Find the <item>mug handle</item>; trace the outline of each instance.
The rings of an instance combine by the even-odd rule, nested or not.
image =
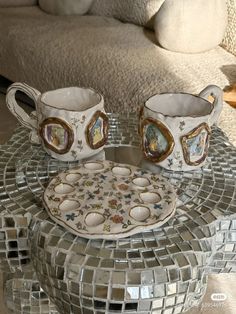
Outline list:
[[[209,96],[212,96],[214,100],[213,104],[213,109],[210,116],[209,123],[211,127],[214,124],[218,124],[218,120],[220,116],[222,110],[223,104],[223,93],[222,89],[215,85],[208,85],[201,93],[200,91],[199,97],[206,99],[208,102],[209,100]]]
[[[144,106],[142,106],[139,108],[138,117],[138,134],[141,135],[141,124],[144,112]]]
[[[36,107],[37,109],[37,101],[41,94],[39,91],[31,87],[24,83],[14,83],[8,88],[6,96],[6,102],[7,106],[11,112],[19,121],[22,125],[34,131],[37,131],[37,119],[33,118],[34,117],[29,115],[17,104],[16,100],[15,95],[17,91],[20,91],[24,93],[34,101]]]

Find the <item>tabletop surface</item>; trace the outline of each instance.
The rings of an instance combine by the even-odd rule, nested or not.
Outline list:
[[[174,172],[163,170],[160,173],[171,182],[176,188],[179,200],[179,204],[177,213],[172,221],[156,232],[163,232],[171,226],[177,231],[181,227],[181,234],[187,224],[192,230],[199,226],[208,225],[219,217],[231,215],[236,213],[236,197],[235,193],[236,173],[236,148],[230,145],[223,133],[218,128],[214,128],[210,146],[209,156],[206,164],[202,169],[191,172]],[[1,175],[0,198],[0,213],[17,214],[23,214],[30,212],[39,219],[46,219],[47,215],[43,208],[41,201],[41,195],[49,181],[53,177],[59,172],[77,166],[79,162],[66,163],[58,161],[49,157],[40,146],[31,145],[28,140],[28,130],[22,127],[18,127],[10,140],[4,145],[0,146],[0,163]],[[107,145],[106,154],[107,158],[119,162],[130,163],[139,166],[142,158],[139,149],[139,140],[137,132],[137,120],[134,114],[127,116],[110,115],[110,123],[109,140]],[[144,237],[149,236],[144,234],[139,237]],[[12,205],[17,204],[17,209]]]
[[[10,218],[28,216],[33,219],[31,225],[32,254],[38,275],[46,276],[46,268],[57,269],[56,277],[61,283],[65,280],[65,273],[68,281],[72,268],[75,276],[79,276],[83,267],[83,274],[80,280],[83,289],[84,296],[97,296],[99,300],[103,300],[107,311],[110,309],[108,303],[109,298],[117,302],[122,299],[139,299],[138,310],[143,307],[142,299],[164,296],[168,299],[170,294],[178,296],[185,291],[196,292],[196,287],[202,279],[202,274],[205,266],[210,265],[213,255],[217,253],[216,243],[217,231],[221,229],[227,230],[227,237],[235,240],[236,226],[236,149],[228,141],[220,129],[214,127],[210,145],[209,157],[205,166],[201,169],[191,172],[174,172],[161,170],[161,174],[173,184],[178,196],[178,204],[175,216],[162,227],[144,232],[120,240],[83,239],[70,233],[52,221],[43,207],[41,199],[42,194],[50,179],[63,170],[77,166],[78,162],[68,163],[56,161],[47,155],[40,146],[32,146],[28,140],[28,130],[19,126],[10,140],[0,147],[0,207],[1,221],[3,228],[8,229],[14,227],[14,221]],[[139,139],[137,131],[137,117],[132,114],[124,116],[109,114],[110,126],[109,139],[106,149],[106,158],[118,162],[130,163],[144,167],[139,147]],[[121,276],[117,280],[119,288],[113,288],[109,297],[102,289],[88,291],[91,284],[106,286],[114,283],[116,271]],[[227,248],[227,252],[234,254],[235,250],[234,241]],[[52,281],[46,288],[47,293],[53,297]],[[154,288],[155,284],[162,285],[163,289],[156,291]],[[68,291],[62,284],[61,291]],[[125,309],[125,305],[121,305],[121,309]],[[183,304],[183,299],[178,303]]]

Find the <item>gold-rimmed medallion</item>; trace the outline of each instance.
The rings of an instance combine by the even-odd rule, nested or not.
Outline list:
[[[191,131],[187,134],[181,137],[181,142],[183,150],[183,153],[185,161],[188,165],[195,166],[199,165],[203,162],[204,162],[207,156],[209,147],[209,141],[211,132],[210,128],[207,123],[202,123],[196,128]]]
[[[108,127],[109,123],[108,122],[108,118],[106,114],[100,111],[97,111],[93,116],[88,125],[86,128],[86,134],[87,144],[93,149],[97,149],[104,145],[106,143],[108,136]]]
[[[45,119],[40,125],[39,133],[46,147],[51,150],[58,154],[63,154],[67,153],[70,149],[74,141],[74,133],[72,128],[63,120],[59,118],[54,117],[50,117],[50,118]]]
[[[171,133],[167,127],[160,121],[152,118],[147,118],[142,121],[141,128],[142,149],[145,157],[147,159],[154,162],[160,162],[166,159],[172,152],[174,148],[175,144],[174,139]]]

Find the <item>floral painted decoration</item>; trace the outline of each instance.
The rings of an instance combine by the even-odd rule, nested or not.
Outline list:
[[[107,239],[122,238],[144,230],[152,229],[164,223],[175,213],[176,195],[171,185],[162,177],[132,166],[119,164],[108,161],[98,161],[81,164],[76,168],[70,169],[61,173],[51,180],[44,194],[44,203],[48,212],[52,219],[73,233],[88,238],[100,238]]]

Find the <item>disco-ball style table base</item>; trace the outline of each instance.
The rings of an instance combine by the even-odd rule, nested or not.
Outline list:
[[[178,197],[178,205],[176,215],[162,227],[119,240],[89,240],[74,235],[50,220],[42,205],[41,196],[48,181],[60,171],[76,166],[79,163],[65,163],[54,160],[47,156],[39,146],[31,146],[27,139],[28,131],[20,126],[9,142],[0,147],[0,171],[1,175],[0,200],[0,266],[5,271],[15,272],[10,277],[6,276],[6,296],[9,307],[14,308],[15,313],[56,313],[55,306],[59,313],[68,314],[134,313],[147,314],[151,313],[170,314],[182,313],[200,302],[205,292],[207,275],[212,272],[236,272],[236,149],[230,145],[222,132],[215,127],[213,133],[208,161],[204,168],[193,172],[174,172],[162,170],[161,174],[175,186]],[[106,159],[147,167],[142,161],[137,132],[137,118],[131,114],[127,116],[110,115],[110,125],[109,142],[106,149]],[[45,294],[54,302],[55,307],[49,301]],[[30,260],[36,273],[31,269]]]
[[[47,295],[40,286],[40,284],[37,278],[34,270],[31,264],[30,264],[25,267],[24,272],[18,272],[5,274],[4,294],[7,307],[11,313],[16,314],[29,314],[33,313],[48,314],[59,314],[53,303],[49,299]]]

